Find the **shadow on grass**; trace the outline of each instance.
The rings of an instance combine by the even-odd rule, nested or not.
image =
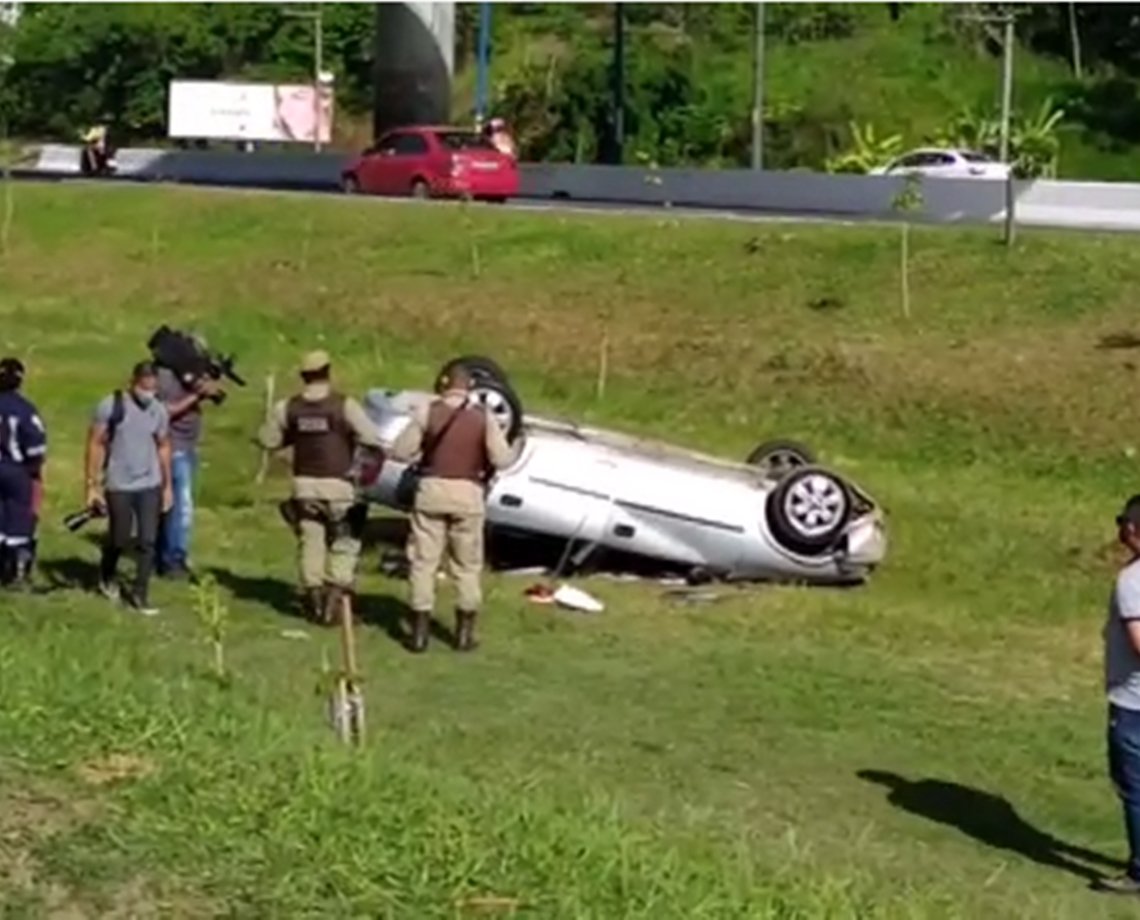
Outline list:
[[[71,557],[69,558],[52,558],[37,560],[37,568],[45,582],[46,591],[75,590],[93,590],[98,586],[99,572],[98,560]]]
[[[895,807],[931,821],[949,826],[987,846],[1016,853],[1045,867],[1066,871],[1091,883],[1101,880],[1104,874],[1082,863],[1091,863],[1122,871],[1125,867],[1123,862],[1093,851],[1067,843],[1035,827],[1024,819],[1005,798],[956,783],[932,779],[910,780],[889,771],[861,770],[856,774],[862,779],[885,787],[889,790],[888,802]]]
[[[222,569],[215,568],[210,572],[220,585],[237,599],[266,606],[283,616],[304,619],[296,587],[291,583],[269,576],[246,576]],[[401,599],[388,595],[364,595],[356,597],[355,613],[365,625],[380,629],[395,642],[406,647],[410,633],[410,608]],[[452,633],[433,619],[432,628],[433,638],[451,644],[453,640]]]

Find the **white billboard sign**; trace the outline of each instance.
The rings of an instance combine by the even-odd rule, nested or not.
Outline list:
[[[314,86],[303,84],[274,84],[176,80],[169,84],[168,137],[175,138],[235,140],[314,143],[314,128],[318,120]],[[320,143],[330,142],[333,114],[333,87],[326,82],[320,85]]]

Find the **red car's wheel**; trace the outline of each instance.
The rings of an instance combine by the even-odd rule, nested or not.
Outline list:
[[[342,189],[345,194],[359,194],[361,190],[360,184],[358,178],[352,174],[348,174],[342,177],[341,184]]]
[[[411,188],[411,193],[413,197],[421,200],[430,198],[430,187],[427,182],[422,179],[417,179],[413,181]]]

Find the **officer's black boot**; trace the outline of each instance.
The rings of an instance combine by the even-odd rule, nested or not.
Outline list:
[[[463,652],[471,651],[476,648],[478,644],[475,638],[474,628],[476,616],[475,612],[459,610],[456,616],[456,650]]]
[[[0,546],[0,587],[8,587],[12,584],[15,574],[14,570],[15,564],[14,550],[4,546]]]
[[[431,615],[429,611],[414,611],[412,633],[409,645],[410,650],[415,653],[421,653],[425,651],[428,645],[430,631]]]

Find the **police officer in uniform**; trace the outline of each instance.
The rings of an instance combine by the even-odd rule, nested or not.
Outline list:
[[[352,593],[367,508],[358,498],[353,478],[356,447],[381,448],[380,434],[357,401],[332,389],[330,359],[326,351],[315,351],[304,356],[300,369],[303,386],[301,393],[276,405],[272,418],[263,426],[258,439],[265,449],[292,448],[293,495],[282,511],[299,536],[299,569],[307,616],[315,621],[334,626],[343,597]]]
[[[41,475],[47,447],[45,427],[35,406],[20,393],[26,369],[18,359],[9,357],[0,361],[0,584],[24,588],[28,586],[35,558],[39,502],[42,494]]]
[[[482,602],[481,583],[484,553],[485,483],[491,469],[501,469],[510,463],[512,452],[501,428],[482,406],[467,405],[473,378],[462,365],[446,368],[436,383],[437,398],[417,414],[391,447],[391,457],[408,463],[419,454],[421,476],[413,507],[408,549],[413,617],[411,649],[417,653],[426,650],[433,608],[436,573],[446,551],[457,587],[456,649],[467,652],[475,647],[474,625]]]

